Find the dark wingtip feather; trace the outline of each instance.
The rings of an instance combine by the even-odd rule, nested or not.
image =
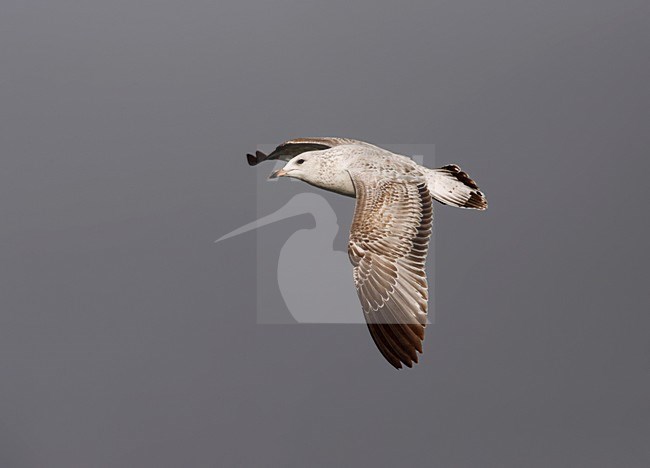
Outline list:
[[[262,162],[268,158],[268,155],[258,150],[257,150],[255,154],[256,155],[250,154],[250,153],[245,156],[247,156],[247,160],[249,165],[254,166]]]
[[[419,362],[417,351],[422,352],[421,342],[419,342],[416,347],[404,333],[411,327],[405,324],[383,323],[368,323],[368,327],[372,338],[380,352],[389,364],[396,369],[402,369],[404,364],[407,368],[411,368]]]
[[[375,324],[367,323],[372,338],[375,344],[387,362],[391,365],[396,369],[402,369],[402,363],[398,356],[390,348],[382,332],[380,324]]]

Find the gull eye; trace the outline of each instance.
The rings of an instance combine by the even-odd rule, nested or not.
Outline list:
[[[300,159],[296,161],[296,164],[300,165],[304,163],[305,161],[304,159]]]

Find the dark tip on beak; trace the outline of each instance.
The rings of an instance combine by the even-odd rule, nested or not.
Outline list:
[[[268,179],[276,179],[276,178],[285,176],[287,173],[284,169],[280,169],[275,171],[274,171],[269,175]]]
[[[251,154],[247,154],[246,157],[247,157],[247,161],[250,166],[254,166],[258,164],[258,158],[255,156]]]

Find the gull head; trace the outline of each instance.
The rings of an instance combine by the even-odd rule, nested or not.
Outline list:
[[[349,175],[347,171],[347,167],[345,159],[339,154],[330,150],[321,150],[306,152],[298,155],[289,160],[283,168],[275,171],[269,175],[269,179],[273,179],[281,177],[289,177],[301,180],[311,185],[348,196],[354,196],[354,189]]]
[[[270,174],[269,178],[272,179],[280,177],[291,177],[304,180],[317,178],[322,171],[322,157],[316,152],[308,152],[296,156],[287,162],[287,164],[281,169],[275,171]]]

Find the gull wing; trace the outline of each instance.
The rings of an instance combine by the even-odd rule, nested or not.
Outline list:
[[[251,154],[247,154],[247,160],[249,165],[253,166],[267,160],[279,160],[288,161],[299,154],[310,151],[314,151],[327,149],[340,144],[343,139],[332,137],[330,138],[301,138],[290,140],[281,144],[272,152],[268,155],[260,151],[256,151],[255,155]]]
[[[328,149],[340,145],[357,145],[372,146],[364,142],[347,138],[333,137],[313,137],[309,138],[298,138],[286,141],[280,145],[272,152],[268,155],[260,151],[256,151],[255,155],[251,154],[247,154],[247,160],[249,165],[254,166],[266,160],[279,160],[288,161],[294,157],[305,152]]]
[[[371,336],[382,354],[394,368],[401,368],[403,364],[409,367],[418,362],[417,352],[422,353],[422,343],[426,321],[428,292],[425,265],[433,217],[432,199],[425,180],[400,178],[393,179],[379,178],[374,173],[350,173],[356,192],[356,206],[348,248],[349,258],[354,267],[354,281]]]

